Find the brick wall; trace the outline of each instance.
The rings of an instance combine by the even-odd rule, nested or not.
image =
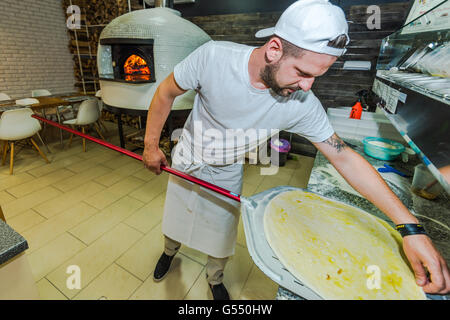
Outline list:
[[[54,94],[75,91],[74,85],[73,60],[68,48],[69,39],[67,34],[66,19],[61,8],[61,0],[24,0],[20,1],[14,0],[0,0],[0,92],[4,92],[14,98],[30,97],[32,89],[47,89]]]

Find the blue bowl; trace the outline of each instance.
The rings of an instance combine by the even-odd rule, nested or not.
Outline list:
[[[385,160],[389,161],[394,160],[403,152],[404,152],[405,148],[401,143],[387,139],[380,138],[376,137],[368,137],[363,140],[364,148],[364,152],[371,157],[381,160]]]

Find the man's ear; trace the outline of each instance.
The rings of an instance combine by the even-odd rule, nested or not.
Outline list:
[[[283,51],[282,44],[279,38],[277,37],[272,37],[267,43],[266,49],[265,56],[267,63],[276,63],[281,59],[283,55]]]

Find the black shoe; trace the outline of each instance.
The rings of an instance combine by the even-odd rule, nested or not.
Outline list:
[[[224,283],[221,283],[217,285],[213,285],[209,284],[211,291],[213,295],[214,300],[230,300],[230,298],[227,290],[223,284]]]
[[[175,255],[171,256],[167,256],[164,252],[159,259],[154,271],[154,275],[153,278],[155,281],[161,281],[167,274],[169,270],[172,261]]]

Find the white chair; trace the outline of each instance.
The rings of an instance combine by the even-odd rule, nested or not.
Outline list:
[[[36,90],[32,90],[32,97],[39,97],[46,96],[50,96],[52,95],[50,91],[46,89],[38,89]]]
[[[38,100],[34,98],[23,98],[25,99],[21,99],[15,100],[16,105],[20,106],[27,107],[31,105],[39,103],[39,100]],[[51,152],[48,146],[46,145],[39,133],[36,133],[36,134],[42,143],[47,149],[47,150],[50,154]]]
[[[10,96],[4,93],[0,93],[0,101],[4,101],[11,100]]]
[[[100,116],[98,104],[98,100],[95,98],[89,99],[82,102],[78,110],[77,116],[75,119],[67,120],[62,123],[70,125],[73,127],[77,126],[81,126],[82,130],[82,133],[85,133],[85,127],[93,124],[98,135],[104,140],[105,140],[99,129],[97,122]],[[86,140],[87,139],[83,138],[83,151],[86,152]],[[70,147],[73,138],[73,134],[70,135],[68,147]]]
[[[8,95],[4,93],[0,93],[0,101],[7,101],[12,99],[8,96]]]
[[[65,116],[64,118],[64,113],[66,113],[70,112],[74,108],[70,105],[68,106],[60,106],[53,108],[46,109],[42,109],[42,114],[44,118],[47,118],[47,116],[50,116],[50,120],[52,120],[51,116],[56,116],[56,121],[57,119],[58,123],[62,123],[60,119],[66,120]],[[52,94],[49,90],[45,89],[37,89],[31,91],[32,97],[40,97],[51,96]],[[60,133],[60,141],[62,147],[63,141],[63,134],[62,129],[59,129]],[[45,129],[45,125],[44,123],[44,127]]]
[[[6,161],[6,157],[9,146],[10,154],[10,174],[13,174],[14,154],[14,150],[15,142],[21,140],[28,140],[48,164],[49,162],[44,153],[40,150],[38,146],[32,138],[36,134],[41,130],[41,126],[38,120],[31,117],[33,111],[29,108],[23,108],[21,109],[11,110],[3,112],[0,121],[0,140],[4,140],[2,165],[4,165]]]
[[[99,108],[100,116],[98,122],[99,126],[104,129],[105,132],[108,132],[106,127],[102,121],[101,119],[102,111],[104,106],[102,98],[102,91],[100,90],[98,90],[95,95],[99,100]]]

